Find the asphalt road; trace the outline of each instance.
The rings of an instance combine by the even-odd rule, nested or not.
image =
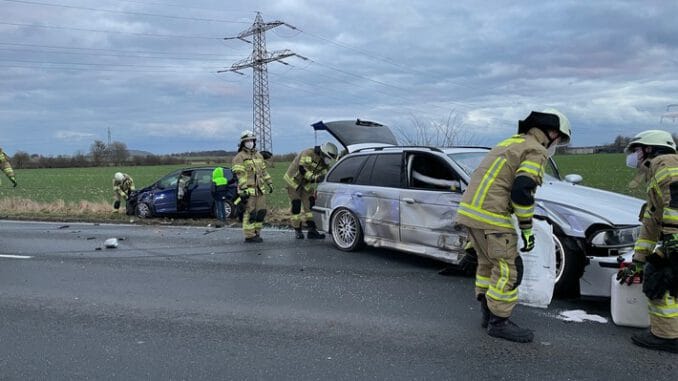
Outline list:
[[[367,249],[353,254],[336,251],[329,241],[295,241],[289,231],[265,230],[263,244],[243,244],[240,230],[190,227],[42,223],[1,221],[0,232],[0,380],[117,379],[190,380],[211,379],[333,380],[338,379],[436,380],[449,379],[580,380],[675,379],[677,356],[634,347],[628,337],[637,330],[614,326],[609,315],[609,301],[592,300],[555,300],[547,310],[519,306],[514,312],[515,322],[535,330],[536,341],[530,344],[517,344],[491,338],[480,327],[478,306],[473,297],[473,279],[462,275],[442,276],[437,273],[443,267],[440,263],[387,250]],[[558,318],[560,312],[577,309],[606,318],[608,322],[569,323]],[[116,249],[102,248],[105,238],[121,238]]]

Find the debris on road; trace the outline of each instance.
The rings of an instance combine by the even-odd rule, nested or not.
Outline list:
[[[117,248],[118,246],[118,239],[116,238],[110,238],[105,241],[104,242],[104,246],[107,248]]]

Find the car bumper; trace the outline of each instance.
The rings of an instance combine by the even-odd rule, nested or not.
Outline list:
[[[317,206],[312,206],[313,219],[318,229],[319,230],[325,232],[329,232],[329,222],[331,214],[331,209]]]
[[[582,296],[611,297],[611,276],[618,272],[619,266],[618,257],[588,257],[589,263],[586,267],[583,275],[580,280],[580,293]],[[622,255],[625,261],[631,261],[633,252]]]

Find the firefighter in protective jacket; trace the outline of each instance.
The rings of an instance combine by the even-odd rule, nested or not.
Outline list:
[[[523,253],[534,249],[534,236],[532,232],[532,219],[535,208],[535,190],[542,182],[547,157],[555,153],[556,146],[569,143],[571,134],[569,120],[556,109],[547,109],[542,112],[532,111],[526,119],[519,122],[518,134],[501,142],[488,153],[472,175],[469,185],[461,200],[456,222],[468,228],[469,236],[478,256],[475,284],[475,292],[482,308],[482,325],[489,335],[517,342],[529,342],[533,340],[532,330],[519,327],[509,320],[518,298],[518,288],[522,278],[522,262],[517,250],[517,237],[512,220],[512,213],[517,219],[521,233]]]
[[[113,203],[114,212],[118,212],[120,207],[121,201],[122,199],[127,200],[131,192],[135,190],[134,182],[132,178],[127,174],[120,172],[116,172],[113,178],[112,183],[114,194],[114,205]]]
[[[241,133],[240,143],[237,155],[232,159],[232,169],[238,178],[238,189],[241,202],[245,203],[245,209],[242,223],[245,242],[252,243],[262,242],[263,240],[260,235],[264,220],[267,213],[265,195],[273,192],[272,180],[267,171],[264,158],[256,149],[256,138],[253,132],[249,130],[246,130]]]
[[[1,147],[0,150],[0,167],[4,173],[9,179],[12,183],[14,188],[17,186],[16,178],[8,156],[4,153],[4,152]]]
[[[302,225],[305,221],[308,229],[307,237],[310,239],[322,239],[326,236],[318,232],[312,214],[311,209],[315,203],[315,199],[314,195],[317,182],[322,180],[333,162],[337,159],[338,151],[336,146],[329,142],[322,144],[322,145],[307,149],[298,154],[288,168],[284,176],[291,205],[291,223],[295,231],[295,235],[297,239],[303,239]],[[303,206],[303,215],[301,212]]]
[[[678,353],[678,257],[678,154],[676,154],[676,144],[669,132],[658,130],[649,130],[640,133],[633,138],[625,149],[627,156],[627,165],[646,174],[647,192],[647,201],[641,210],[640,219],[642,223],[640,234],[635,244],[632,264],[618,272],[617,278],[621,283],[632,284],[635,277],[640,278],[643,284],[643,291],[649,299],[650,330],[632,336],[632,341],[637,345],[648,348]]]

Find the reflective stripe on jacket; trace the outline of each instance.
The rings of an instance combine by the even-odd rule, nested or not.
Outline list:
[[[678,154],[664,154],[649,160],[649,167],[647,193],[647,200],[640,215],[642,224],[640,233],[634,248],[634,259],[644,262],[647,255],[652,253],[662,234],[674,234],[678,232],[678,196]],[[672,198],[671,189],[674,193]]]
[[[288,168],[284,176],[284,180],[289,187],[297,191],[301,185],[306,191],[310,191],[314,189],[318,180],[327,173],[328,169],[320,155],[316,152],[314,148],[309,148],[299,153],[295,158]]]
[[[462,198],[458,211],[456,222],[464,226],[481,229],[510,232],[514,231],[511,214],[515,213],[522,225],[530,225],[534,210],[534,205],[519,205],[511,202],[511,192],[516,176],[529,176],[537,185],[541,186],[547,159],[547,152],[544,146],[548,140],[544,132],[536,128],[532,128],[525,134],[515,135],[501,142],[488,153],[473,173],[469,184]]]
[[[245,192],[252,196],[265,193],[266,185],[272,184],[271,176],[268,174],[265,161],[260,153],[254,150],[244,148],[233,158],[232,165],[232,171],[238,176],[238,187],[241,192]]]

